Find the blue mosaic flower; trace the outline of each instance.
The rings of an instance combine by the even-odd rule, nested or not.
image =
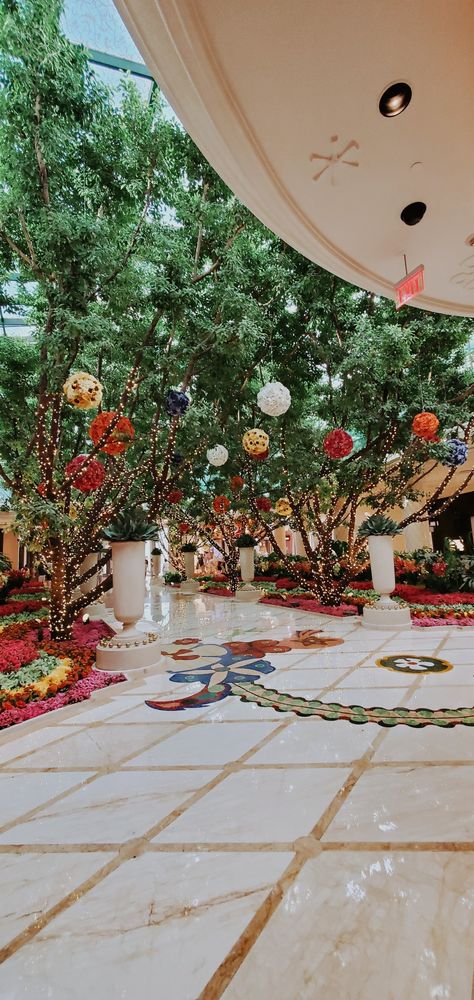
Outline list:
[[[203,646],[202,649],[194,647],[194,651],[202,658],[213,661],[185,670],[171,673],[171,680],[180,683],[191,683],[200,682],[210,688],[239,681],[253,681],[261,675],[273,672],[275,668],[266,660],[249,657],[241,657],[218,646]]]

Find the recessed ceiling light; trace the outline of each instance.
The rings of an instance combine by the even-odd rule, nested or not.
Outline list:
[[[383,93],[379,101],[379,109],[381,114],[385,117],[393,117],[398,115],[404,111],[410,103],[412,95],[411,87],[406,82],[397,82],[388,87]]]
[[[413,226],[417,224],[422,220],[427,208],[426,204],[420,201],[407,204],[400,214],[402,221],[408,226]]]

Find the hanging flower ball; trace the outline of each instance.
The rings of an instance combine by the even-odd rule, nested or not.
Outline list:
[[[182,490],[178,489],[174,489],[169,492],[168,497],[168,502],[171,504],[175,504],[179,503],[182,499],[184,495]]]
[[[46,492],[46,486],[42,481],[37,487],[37,491],[41,496],[45,496]]]
[[[248,431],[243,435],[242,442],[243,448],[250,456],[254,457],[262,455],[264,452],[268,452],[269,444],[269,437],[267,433],[261,429],[255,428]]]
[[[213,448],[207,450],[206,455],[208,462],[215,467],[219,467],[225,464],[229,457],[228,450],[222,445],[218,444]]]
[[[242,489],[244,485],[244,478],[238,475],[230,477],[230,487],[233,493],[237,493]]]
[[[291,395],[288,389],[282,383],[278,382],[268,382],[259,392],[257,396],[257,403],[262,412],[270,416],[276,417],[285,413],[289,408],[291,404]]]
[[[267,460],[269,456],[269,449],[265,450],[265,451],[258,455],[253,455],[251,456],[254,461],[262,462]]]
[[[126,417],[120,417],[111,434],[103,446],[100,451],[110,455],[117,455],[123,453],[130,445],[135,435],[135,430],[130,420]],[[89,436],[96,446],[103,435],[116,415],[115,411],[99,413],[91,423],[89,429]]]
[[[350,434],[346,431],[340,428],[336,428],[328,433],[325,437],[323,443],[323,449],[327,456],[333,459],[340,459],[348,456],[351,452],[353,448],[353,440]]]
[[[74,458],[66,465],[65,470],[68,477],[72,478],[72,486],[76,489],[82,492],[90,492],[99,488],[104,482],[106,473],[103,465],[98,459],[91,459],[86,469],[81,474],[81,468],[89,456],[82,454]]]
[[[100,404],[102,400],[102,388],[101,384],[95,377],[88,373],[82,371],[73,373],[69,376],[63,386],[63,391],[68,403],[80,410],[87,410],[97,408]]]
[[[276,502],[274,507],[275,511],[279,516],[286,517],[290,517],[292,513],[292,506],[287,498],[281,498]]]
[[[258,510],[264,512],[268,512],[271,510],[272,504],[270,499],[266,497],[260,497],[256,499],[255,504]]]
[[[190,404],[190,399],[185,393],[178,390],[171,389],[168,392],[166,397],[165,406],[166,411],[169,416],[183,416]]]
[[[442,461],[443,465],[451,467],[455,467],[463,465],[467,461],[468,453],[468,449],[466,444],[462,441],[458,439],[451,439],[444,442],[445,452]]]
[[[213,502],[213,508],[216,513],[226,513],[230,506],[230,500],[225,496],[221,495],[216,497]]]
[[[428,411],[424,411],[415,415],[412,422],[412,428],[413,432],[416,436],[426,440],[432,439],[439,427],[439,420],[434,413]]]
[[[180,524],[179,522],[178,528],[181,534],[185,534],[190,530],[190,526],[189,524],[185,522],[181,522]]]
[[[172,454],[171,459],[171,464],[178,466],[183,462],[183,456],[176,452]]]

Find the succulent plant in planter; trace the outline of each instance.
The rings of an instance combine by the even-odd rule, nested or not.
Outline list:
[[[181,552],[184,553],[194,553],[198,550],[196,544],[189,542],[184,544],[181,547]]]
[[[373,514],[366,518],[359,527],[358,534],[359,538],[366,538],[370,536],[378,536],[382,535],[389,536],[394,536],[400,533],[401,530],[398,524],[392,519],[381,514]]]
[[[135,508],[133,509],[125,510],[121,513],[103,529],[103,537],[112,542],[144,541],[156,538],[157,526],[149,522],[147,515],[142,508]]]
[[[246,548],[250,547],[254,548],[258,545],[258,541],[251,535],[246,533],[244,533],[236,538],[235,544],[239,548]]]
[[[162,554],[162,549],[156,546],[151,550],[151,555],[154,556],[161,556]]]

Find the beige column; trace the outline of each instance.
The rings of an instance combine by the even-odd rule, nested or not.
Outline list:
[[[18,537],[11,531],[4,531],[3,542],[3,554],[10,559],[13,569],[18,569],[19,565],[19,544]]]
[[[403,533],[405,540],[407,552],[419,548],[426,547],[432,550],[433,548],[432,537],[428,521],[424,521],[414,522],[403,529]],[[409,516],[421,509],[423,504],[418,502],[409,501],[404,512],[405,516]]]
[[[280,526],[274,529],[273,534],[276,542],[284,553],[286,552],[286,526]]]

